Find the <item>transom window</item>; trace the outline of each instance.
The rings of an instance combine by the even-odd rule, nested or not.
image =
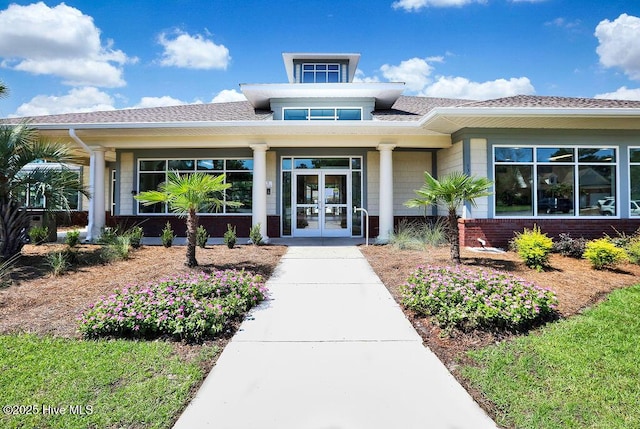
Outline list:
[[[494,146],[495,212],[496,216],[587,216],[618,215],[615,204],[604,214],[602,204],[607,200],[615,200],[617,168],[617,149],[610,147],[585,147],[535,146],[507,147]]]
[[[283,111],[283,120],[322,120],[326,121],[347,120],[362,120],[362,108],[285,108]]]
[[[226,195],[221,198],[225,200],[242,202],[241,207],[230,207],[224,206],[217,209],[213,208],[211,213],[252,213],[253,159],[139,159],[138,164],[138,188],[140,192],[152,190],[157,190],[160,184],[166,181],[168,172],[175,171],[181,174],[200,172],[216,175],[225,174],[225,182],[233,185],[226,191]],[[166,214],[171,212],[169,207],[165,204],[155,204],[147,206],[138,203],[138,213],[145,213]]]
[[[304,63],[302,66],[302,83],[336,83],[341,82],[340,77],[340,65],[336,63]]]

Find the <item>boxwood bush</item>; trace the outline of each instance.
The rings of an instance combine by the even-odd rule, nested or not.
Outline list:
[[[460,266],[454,267],[443,267],[421,266],[411,274],[406,283],[401,287],[402,301],[405,306],[417,312],[431,317],[439,326],[448,330],[455,328],[466,330],[479,328],[490,330],[499,329],[516,331],[523,330],[554,317],[556,312],[557,298],[552,291],[539,287],[525,280],[504,272],[488,269],[473,269]]]
[[[223,330],[226,323],[232,318],[240,316],[265,298],[266,290],[261,277],[245,271],[225,270],[212,273],[183,274],[144,285],[132,285],[118,290],[110,296],[101,298],[97,303],[91,306],[80,316],[79,330],[86,338],[94,338],[103,336],[116,337],[153,338],[166,335],[178,339],[190,341],[198,341],[215,336]]]

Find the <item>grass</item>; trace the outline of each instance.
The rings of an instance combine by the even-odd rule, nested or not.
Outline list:
[[[191,388],[205,376],[199,364],[204,360],[212,358],[217,352],[216,346],[204,346],[200,357],[188,363],[175,354],[171,344],[163,341],[141,342],[122,340],[86,341],[21,334],[0,336],[0,405],[26,406],[23,411],[32,410],[32,415],[8,415],[5,408],[0,416],[0,427],[7,428],[37,427],[46,428],[168,428],[187,402]],[[55,410],[64,410],[64,414],[52,414]]]
[[[488,399],[496,405],[498,423],[508,427],[527,428],[623,428],[640,427],[640,297],[640,285],[612,292],[606,301],[578,316],[546,327],[537,333],[471,353],[471,357],[477,365],[463,367],[463,375],[469,379],[472,385],[482,390]]]
[[[402,220],[395,229],[390,238],[390,244],[395,247],[401,250],[423,250],[427,248],[441,245],[447,243],[446,227],[443,221],[429,222],[419,222]]]

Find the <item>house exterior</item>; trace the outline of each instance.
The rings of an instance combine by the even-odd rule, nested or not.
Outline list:
[[[202,213],[200,219],[212,236],[222,236],[228,223],[237,226],[239,235],[247,235],[251,225],[260,224],[264,237],[360,237],[365,234],[362,213],[353,207],[368,209],[370,235],[386,242],[398,219],[438,215],[437,209],[410,209],[403,205],[423,183],[425,170],[437,177],[456,170],[494,180],[494,194],[460,210],[461,244],[475,246],[479,237],[491,245],[504,247],[515,231],[537,224],[552,235],[563,232],[590,237],[621,231],[631,232],[640,227],[640,215],[632,202],[640,201],[640,102],[535,96],[519,96],[483,101],[403,96],[404,83],[388,82],[365,83],[353,81],[360,54],[326,54],[284,53],[283,57],[288,83],[239,85],[248,101],[55,115],[29,118],[31,124],[45,135],[73,144],[86,159],[85,176],[93,196],[88,202],[89,237],[96,238],[105,224],[142,225],[147,235],[156,235],[169,219],[179,234],[185,230],[164,205],[143,206],[134,199],[136,193],[157,188],[169,171],[223,173],[232,187],[226,197],[244,204],[239,207],[226,207],[214,213]],[[608,210],[600,210],[606,201]]]

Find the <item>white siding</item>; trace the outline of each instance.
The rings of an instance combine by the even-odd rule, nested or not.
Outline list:
[[[276,188],[277,178],[276,174],[277,166],[276,152],[266,151],[266,180],[272,182],[271,194],[267,196],[266,202],[267,208],[267,215],[275,215],[277,207],[276,192]]]
[[[117,212],[121,215],[133,215],[134,199],[132,195],[136,181],[134,177],[134,160],[133,153],[130,152],[120,153],[120,164],[116,167],[120,170],[116,173],[119,177],[119,198],[120,208],[116,207]]]
[[[439,150],[437,154],[437,176],[441,177],[454,171],[463,171],[463,145],[462,140],[453,144],[450,148]],[[447,212],[445,208],[439,207],[438,210],[438,215],[442,216],[446,216]],[[462,210],[458,210],[458,214],[462,214]]]
[[[368,211],[370,215],[379,215],[379,186],[380,180],[379,176],[380,158],[378,151],[371,151],[367,153],[367,207],[365,207]]]
[[[408,200],[416,196],[414,191],[420,188],[424,183],[424,175],[425,171],[431,173],[432,158],[432,154],[428,152],[407,152],[393,151],[393,158],[394,202],[394,216],[400,216],[404,215],[411,216],[416,216],[424,214],[424,208],[408,208],[403,204]]]
[[[487,168],[487,143],[486,139],[470,139],[470,150],[471,154],[470,159],[470,174],[477,177],[487,177],[488,172]],[[484,197],[476,200],[477,207],[471,209],[470,217],[475,218],[488,218],[488,197]]]

